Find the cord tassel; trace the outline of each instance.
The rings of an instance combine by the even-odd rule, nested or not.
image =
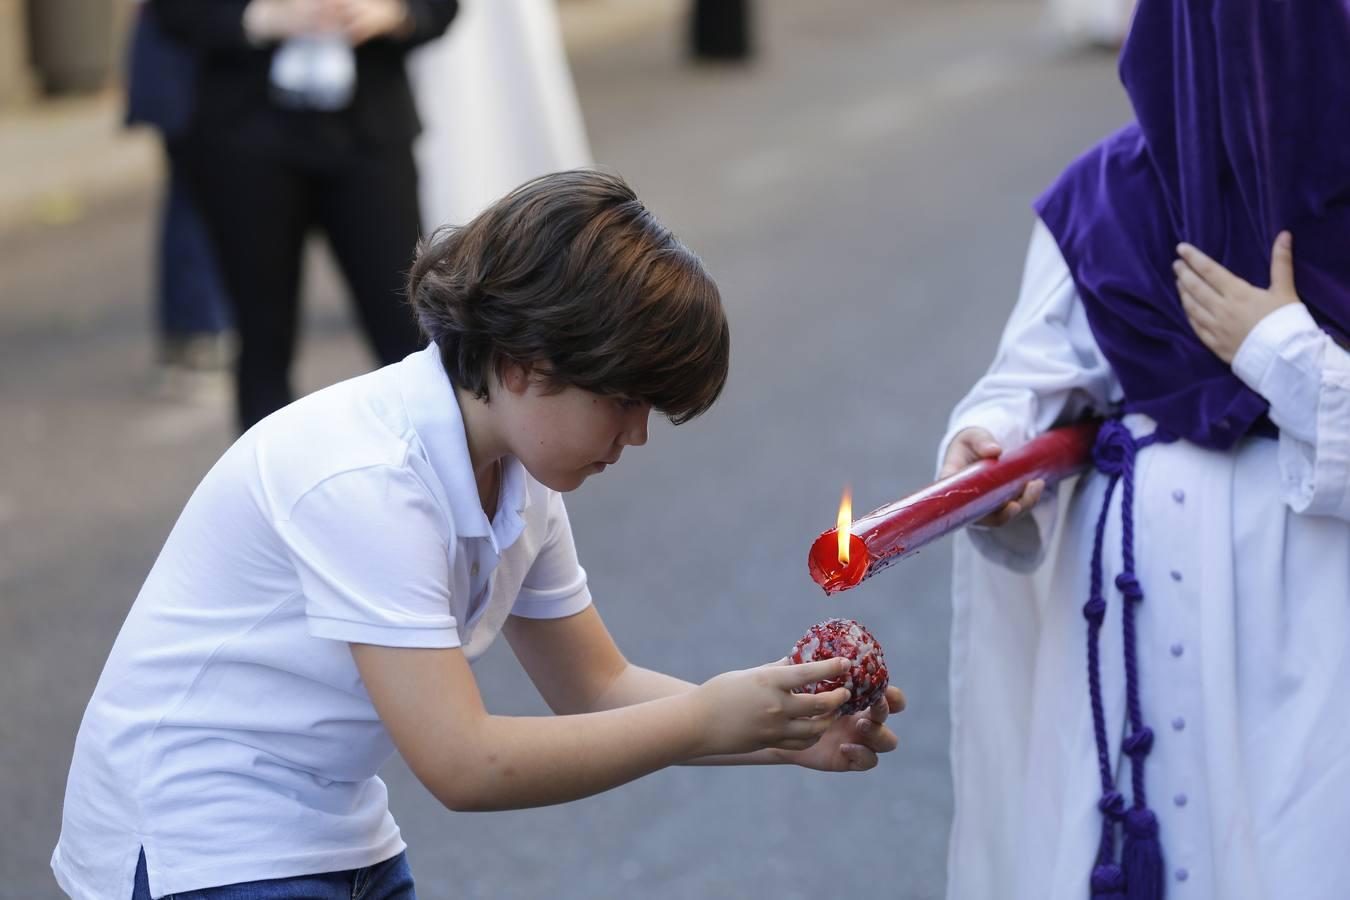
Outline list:
[[[1164,887],[1164,866],[1159,838],[1158,823],[1154,814],[1146,808],[1132,808],[1125,813],[1122,858],[1124,878],[1127,889],[1124,895],[1128,900],[1162,900]]]
[[[1133,544],[1133,482],[1135,455],[1153,443],[1175,441],[1175,436],[1160,430],[1137,441],[1121,421],[1112,419],[1101,426],[1093,453],[1095,467],[1108,477],[1102,508],[1096,524],[1089,598],[1082,611],[1087,622],[1089,695],[1102,791],[1098,804],[1102,817],[1102,838],[1090,880],[1091,900],[1162,900],[1165,880],[1157,817],[1148,808],[1145,790],[1145,761],[1153,745],[1153,731],[1144,725],[1140,699],[1135,612],[1145,595],[1135,575]],[[1107,606],[1102,590],[1104,530],[1116,485],[1122,486],[1122,571],[1114,581],[1123,598],[1122,625],[1128,733],[1121,746],[1130,764],[1133,805],[1126,811],[1123,794],[1117,789],[1108,751],[1100,671],[1099,637]],[[1114,836],[1117,825],[1124,831],[1120,864],[1115,863]]]
[[[1090,900],[1127,900],[1125,877],[1121,867],[1113,863],[1095,865],[1091,875],[1090,888]]]

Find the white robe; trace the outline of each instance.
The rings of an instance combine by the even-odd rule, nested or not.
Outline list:
[[[424,129],[416,145],[423,221],[428,232],[445,223],[461,224],[524,181],[549,172],[591,165],[591,153],[567,60],[555,0],[465,0],[446,35],[415,52],[408,65]]]
[[[1350,359],[1297,304],[1271,314],[1249,335],[1233,365],[1239,377],[1268,400],[1280,439],[1249,437],[1226,453],[1184,442],[1150,447],[1138,455],[1134,509],[1137,573],[1146,597],[1136,610],[1142,715],[1157,737],[1146,765],[1147,800],[1159,818],[1169,898],[1341,900],[1350,895],[1350,508]],[[1001,529],[970,529],[956,540],[951,684],[955,811],[949,854],[950,899],[1084,900],[1098,843],[1100,788],[1086,675],[1086,602],[1095,523],[1107,478],[1095,472],[1068,484],[1029,515]],[[1008,449],[1087,410],[1107,411],[1121,388],[1095,342],[1067,267],[1049,231],[1037,222],[1019,299],[990,370],[955,409],[942,449],[965,426],[986,426]],[[1105,536],[1104,573],[1108,613],[1100,633],[1103,695],[1116,783],[1129,802],[1129,764],[1120,751],[1124,706],[1120,594],[1112,585],[1122,565],[1118,489]],[[1137,437],[1153,431],[1153,421],[1135,414],[1125,420]]]

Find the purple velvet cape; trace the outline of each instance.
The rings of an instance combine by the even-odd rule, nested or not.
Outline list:
[[[1292,231],[1297,291],[1320,325],[1339,340],[1350,336],[1350,0],[1141,0],[1120,61],[1120,74],[1137,119],[1074,162],[1034,206],[1056,239],[1072,274],[1096,340],[1123,386],[1126,411],[1146,413],[1165,429],[1202,446],[1226,450],[1244,435],[1268,426],[1266,401],[1246,386],[1193,333],[1182,310],[1171,269],[1177,242],[1187,240],[1254,285],[1268,287],[1271,246],[1280,229]]]

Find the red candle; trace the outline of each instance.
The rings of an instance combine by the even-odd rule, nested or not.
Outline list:
[[[884,506],[852,522],[846,545],[840,541],[839,526],[822,533],[812,546],[808,560],[810,575],[828,594],[846,590],[941,537],[987,515],[1021,494],[1027,483],[1041,478],[1049,485],[1079,473],[1089,466],[1099,422],[1093,422],[1053,429],[995,460],[984,460],[904,498]]]

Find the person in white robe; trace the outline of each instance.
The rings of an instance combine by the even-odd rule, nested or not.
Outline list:
[[[443,224],[462,224],[512,188],[542,174],[592,165],[592,156],[563,41],[555,0],[463,0],[456,23],[443,38],[420,49],[408,63],[424,130],[416,145],[424,226],[428,234]]]
[[[1303,4],[1242,0],[1140,0],[1119,66],[1136,119],[1083,154],[1040,199],[1019,296],[990,368],[955,409],[939,451],[940,475],[1016,447],[1056,426],[1095,417],[1104,419],[1089,471],[1053,491],[1033,481],[1019,498],[956,539],[951,687],[955,811],[948,858],[951,900],[1158,900],[1331,900],[1350,896],[1350,855],[1341,852],[1350,824],[1350,556],[1350,314],[1350,125],[1327,116],[1350,82],[1350,0]]]
[[[1157,733],[1147,777],[1165,846],[1171,897],[1330,900],[1347,896],[1350,865],[1341,847],[1350,829],[1350,717],[1343,712],[1350,685],[1350,358],[1298,303],[1267,314],[1242,342],[1232,362],[1233,372],[1268,401],[1279,438],[1248,437],[1227,453],[1184,442],[1156,445],[1139,456],[1134,497],[1137,575],[1150,592],[1137,611],[1142,700]],[[949,854],[949,898],[1083,899],[1098,838],[1097,773],[1085,669],[1086,625],[1081,610],[1106,476],[1093,471],[998,527],[974,527],[956,540],[951,677],[955,811]],[[966,429],[983,428],[1005,452],[1060,423],[1114,410],[1122,391],[1093,336],[1068,268],[1049,230],[1036,223],[1020,295],[990,369],[953,411],[942,454]],[[1103,702],[1117,768],[1125,716],[1119,603],[1113,603],[1102,631]],[[1118,491],[1107,521],[1105,583],[1121,572]],[[1136,436],[1154,430],[1146,416],[1125,417]]]

